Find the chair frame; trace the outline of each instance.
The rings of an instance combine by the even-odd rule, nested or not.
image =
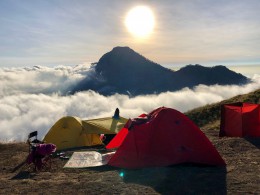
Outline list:
[[[52,161],[51,154],[49,155],[44,155],[46,156],[36,154],[32,154],[32,153],[36,151],[38,145],[45,143],[37,139],[38,132],[36,131],[32,131],[28,136],[27,142],[29,146],[29,152],[26,160],[27,164],[27,169],[35,172],[42,171],[47,171],[51,169],[52,167]],[[39,167],[37,167],[37,161],[41,160],[42,165],[39,169]],[[33,159],[32,163],[29,163],[29,160],[31,153],[33,156],[34,159]],[[31,138],[35,137],[34,138],[34,139]]]

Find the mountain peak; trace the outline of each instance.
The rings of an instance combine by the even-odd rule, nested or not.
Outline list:
[[[126,46],[116,46],[118,47],[114,47],[112,50],[112,52],[119,52],[117,51],[121,52],[125,51],[126,52],[133,51],[130,47]]]
[[[123,60],[124,58],[128,58],[131,57],[130,61],[131,60],[138,58],[139,61],[140,59],[141,58],[146,59],[143,56],[136,52],[134,50],[127,46],[118,46],[116,47],[115,47],[109,52],[105,54],[100,58],[99,63],[103,63],[100,61],[108,60],[108,58],[118,59]]]
[[[102,56],[97,64],[96,69],[96,71],[104,76],[109,77],[115,77],[115,73],[117,73],[117,77],[121,77],[124,72],[125,75],[125,72],[130,70],[136,72],[140,72],[149,71],[154,68],[157,69],[165,69],[160,65],[153,62],[144,57],[140,54],[128,47],[116,47],[111,50],[111,51],[107,53]]]

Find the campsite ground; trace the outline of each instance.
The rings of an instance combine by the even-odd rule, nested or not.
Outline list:
[[[52,171],[33,173],[35,172],[28,172],[25,166],[19,166],[24,160],[28,153],[28,146],[24,143],[18,143],[0,144],[0,194],[260,194],[260,138],[251,139],[239,138],[218,138],[218,130],[215,126],[208,127],[206,126],[201,129],[210,139],[226,162],[227,167],[210,167],[190,165],[180,165],[169,167],[139,169],[135,170],[126,170],[105,166],[93,168],[81,169],[64,169],[63,167],[66,161],[57,157],[53,159]],[[73,152],[66,152],[69,155]],[[119,175],[123,172],[124,176]]]

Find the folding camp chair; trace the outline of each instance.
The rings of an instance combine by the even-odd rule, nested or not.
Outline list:
[[[41,141],[37,139],[38,132],[36,131],[32,131],[34,132],[31,132],[28,136],[27,142],[29,146],[29,153],[31,152],[35,145],[36,146],[38,144],[42,143]]]
[[[28,137],[27,142],[29,146],[29,153],[26,161],[29,168],[29,169],[33,169],[33,171],[35,171],[50,170],[51,168],[52,160],[51,162],[51,157],[52,153],[56,151],[56,146],[53,144],[47,144],[37,139],[38,132],[36,131],[32,132],[28,135]]]

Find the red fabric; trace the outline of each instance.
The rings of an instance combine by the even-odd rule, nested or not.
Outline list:
[[[128,129],[126,128],[122,128],[118,133],[109,143],[106,147],[108,149],[118,148],[121,145],[128,133]]]
[[[221,121],[220,136],[241,137],[249,136],[252,137],[259,137],[260,135],[260,104],[240,103],[233,103],[235,104],[230,104],[222,105],[221,112]]]
[[[239,106],[225,105],[222,111],[225,118],[225,119],[223,122],[223,127],[221,128],[228,129],[232,129],[232,131],[225,131],[224,129],[223,136],[231,136],[242,137],[243,134],[242,129],[242,122],[241,107]]]
[[[35,146],[29,155],[27,159],[27,163],[29,164],[34,163],[36,166],[38,170],[40,170],[43,164],[43,163],[42,159],[47,155],[49,155],[56,151],[56,146],[53,144],[39,144]]]
[[[142,124],[146,122],[147,122],[148,119],[147,114],[142,114],[138,117],[133,119],[129,119],[125,125],[119,132],[109,143],[106,147],[107,149],[111,149],[118,148],[123,142],[128,133],[128,129],[130,129],[135,125]]]
[[[162,107],[153,111],[147,115],[148,119],[146,122],[139,125],[134,125],[125,138],[123,142],[114,155],[108,163],[109,165],[124,168],[138,168],[156,166],[165,166],[182,163],[198,163],[210,165],[225,165],[225,163],[217,151],[208,139],[198,127],[187,117],[181,113],[173,109]]]
[[[242,121],[243,132],[243,136],[260,137],[260,104],[244,104],[243,110]]]

